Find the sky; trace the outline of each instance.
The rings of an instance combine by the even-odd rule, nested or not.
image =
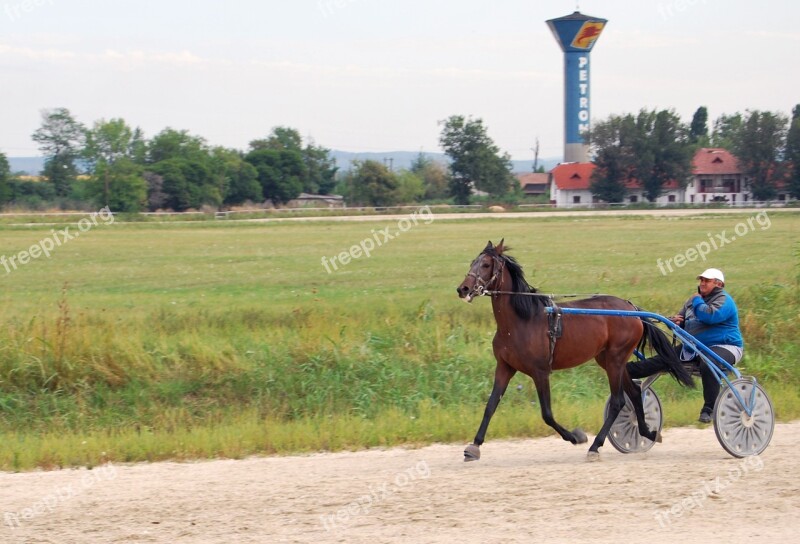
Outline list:
[[[672,108],[688,122],[699,105],[708,107],[711,122],[720,115],[755,109],[789,113],[800,100],[800,2],[779,0],[584,0],[579,2],[555,0],[216,0],[0,0],[0,151],[11,157],[40,155],[30,136],[41,124],[43,109],[65,107],[87,127],[101,119],[122,118],[151,137],[168,126],[204,137],[208,143],[245,150],[251,140],[267,136],[275,126],[295,127],[306,140],[330,149],[359,152],[418,151],[439,152],[440,122],[453,114],[481,118],[496,145],[517,160],[531,159],[538,138],[541,158],[560,158],[563,152],[563,55],[544,21],[576,11],[609,20],[592,52],[591,113],[593,121],[642,109]]]

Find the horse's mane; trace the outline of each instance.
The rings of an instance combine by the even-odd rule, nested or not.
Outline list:
[[[545,307],[546,303],[545,297],[537,296],[529,296],[524,293],[538,293],[537,289],[529,284],[525,278],[522,267],[513,256],[493,251],[494,255],[503,261],[506,269],[508,270],[511,280],[511,287],[510,291],[516,294],[510,295],[510,300],[514,311],[519,318],[526,320],[530,319],[537,314],[540,309]],[[507,246],[504,251],[511,250]]]

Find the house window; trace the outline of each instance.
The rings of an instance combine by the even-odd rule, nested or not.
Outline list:
[[[735,192],[735,179],[733,178],[725,178],[722,180],[723,186],[722,192]]]
[[[780,194],[778,200],[781,201],[785,201],[786,199],[786,194]]]
[[[630,197],[630,203],[636,203],[638,200],[638,196],[634,195],[633,195],[631,196]]]
[[[579,204],[581,201],[581,199],[580,195],[574,195],[573,198],[573,203],[575,204]]]
[[[674,194],[670,194],[669,196],[668,194],[668,202],[672,203],[676,202],[676,199]]]

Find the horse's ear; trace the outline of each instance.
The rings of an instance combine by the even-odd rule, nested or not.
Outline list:
[[[487,246],[483,249],[484,252],[491,251],[495,248],[494,247],[491,241],[488,241]]]
[[[504,244],[504,237],[496,247],[495,249],[498,255],[501,255],[505,249]]]

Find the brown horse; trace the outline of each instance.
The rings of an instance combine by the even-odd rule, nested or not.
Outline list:
[[[648,342],[655,351],[669,360],[670,372],[682,385],[693,386],[692,377],[677,358],[666,335],[652,323],[637,318],[600,315],[561,315],[560,327],[554,327],[545,307],[553,301],[528,284],[521,267],[514,258],[505,254],[504,240],[494,247],[491,241],[473,262],[467,276],[457,289],[459,297],[470,303],[475,296],[490,294],[497,330],[493,340],[493,351],[497,362],[493,387],[480,426],[473,442],[464,450],[465,461],[477,460],[490,421],[511,379],[518,371],[532,377],[537,391],[543,420],[558,432],[563,439],[575,444],[588,442],[585,433],[579,428],[570,432],[555,421],[551,408],[549,376],[552,371],[571,368],[582,364],[593,358],[607,373],[611,394],[608,415],[588,452],[589,458],[595,458],[617,416],[625,403],[625,393],[631,399],[637,416],[639,433],[650,440],[658,440],[656,431],[651,431],[646,425],[640,388],[628,375],[625,366],[637,345],[642,351]],[[562,304],[561,307],[613,310],[639,310],[632,304],[616,297],[604,295]],[[560,328],[561,337],[557,338],[556,328]]]

